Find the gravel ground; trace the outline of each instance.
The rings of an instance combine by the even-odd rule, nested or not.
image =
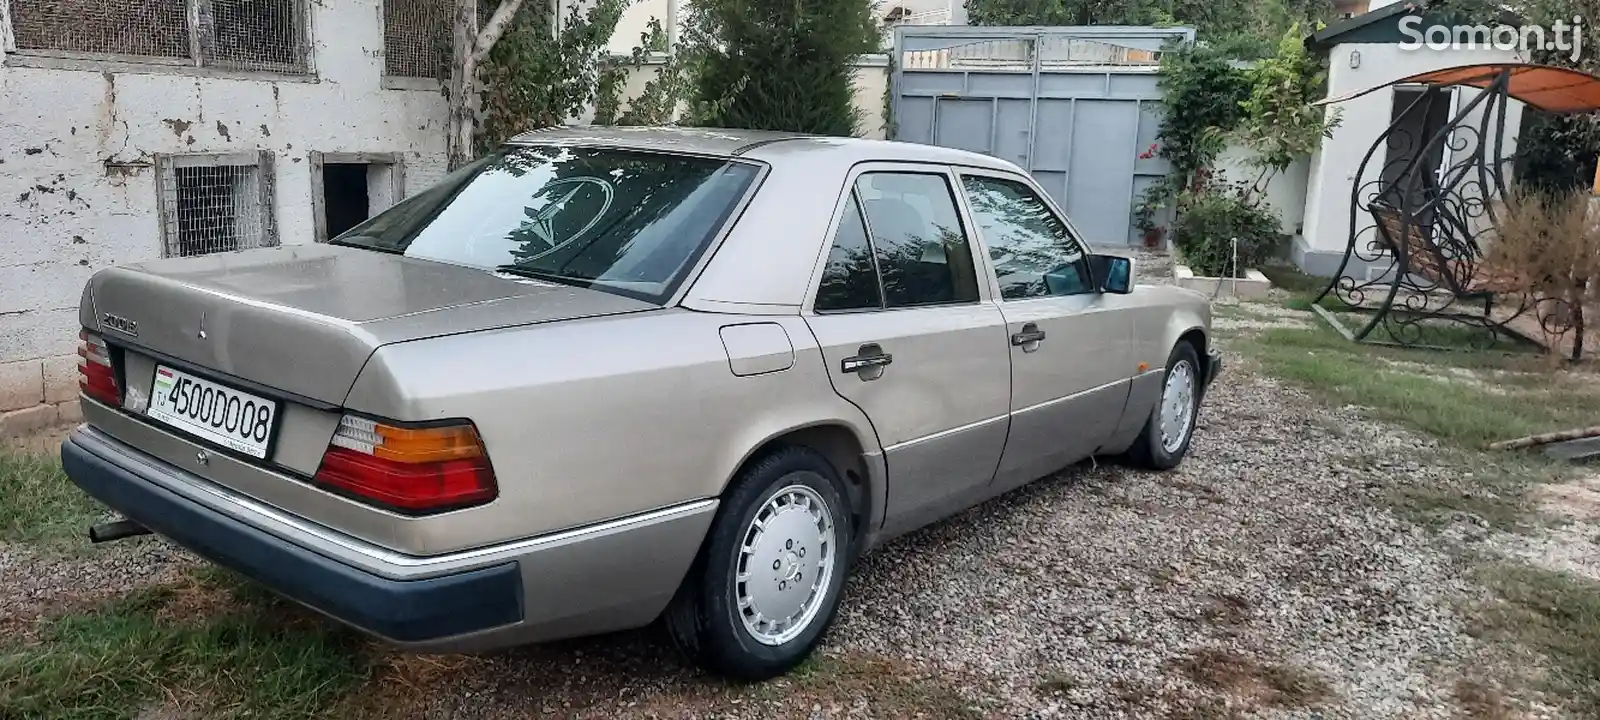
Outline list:
[[[825,647],[828,657],[882,659],[919,683],[951,690],[997,717],[1160,717],[1186,710],[1256,710],[1275,717],[1423,718],[1460,716],[1450,692],[1460,671],[1479,658],[1453,607],[1472,592],[1457,568],[1424,533],[1373,507],[1371,499],[1403,474],[1412,480],[1452,474],[1450,468],[1425,466],[1410,455],[1430,443],[1362,421],[1348,411],[1325,409],[1297,391],[1251,373],[1232,356],[1228,377],[1209,398],[1189,460],[1175,472],[1156,475],[1108,465],[1078,467],[901,540],[864,559],[849,587],[842,614]],[[613,717],[683,706],[751,717],[806,710],[805,702],[748,695],[745,713],[680,665],[650,632],[480,658],[452,673],[448,691],[433,693],[429,717],[505,717],[586,709]],[[896,717],[896,706],[868,696],[863,716]],[[822,708],[823,717],[851,716],[851,697]]]
[[[1432,441],[1325,405],[1260,373],[1230,352],[1226,373],[1206,401],[1190,456],[1178,470],[1160,474],[1089,462],[900,540],[862,559],[816,669],[798,678],[743,689],[712,681],[684,667],[653,629],[470,658],[394,659],[372,694],[405,704],[406,716],[447,718],[576,717],[945,717],[968,709],[989,717],[1238,717],[1441,718],[1462,716],[1453,691],[1459,679],[1490,677],[1491,654],[1468,635],[1456,607],[1479,592],[1462,579],[1466,571],[1425,532],[1397,519],[1374,500],[1400,483],[1445,483],[1461,470],[1425,460]],[[0,546],[0,619],[25,620],[63,598],[98,597],[169,577],[193,561],[157,540],[143,539],[64,558]],[[1140,263],[1146,283],[1165,276],[1153,261]]]

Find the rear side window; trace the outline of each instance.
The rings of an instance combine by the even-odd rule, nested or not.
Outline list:
[[[852,192],[847,203],[828,258],[815,303],[815,308],[820,311],[856,310],[882,307],[882,298],[871,247],[857,200]]]
[[[854,186],[847,211],[833,245],[816,304],[818,310],[859,309],[863,307],[908,307],[978,301],[978,286],[969,242],[962,228],[949,183],[941,174],[874,172],[861,175]],[[852,263],[843,259],[862,254],[859,230],[853,223],[862,219],[875,268],[859,261]],[[864,288],[846,297],[843,287]],[[877,287],[867,290],[867,272]],[[864,304],[877,298],[881,287],[881,302]],[[851,210],[859,210],[860,217],[852,217]]]
[[[435,185],[333,239],[332,243],[475,267],[664,302],[706,248],[758,174],[756,166],[747,163],[670,154],[595,148],[511,146],[459,169]]]

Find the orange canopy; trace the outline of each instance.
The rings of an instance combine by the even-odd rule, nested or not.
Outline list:
[[[1364,90],[1318,101],[1318,105],[1342,102],[1397,84],[1423,84],[1445,86],[1461,85],[1486,89],[1502,74],[1508,71],[1507,95],[1537,109],[1560,114],[1588,112],[1600,109],[1600,77],[1578,70],[1552,66],[1518,63],[1467,65],[1438,69],[1396,80]]]

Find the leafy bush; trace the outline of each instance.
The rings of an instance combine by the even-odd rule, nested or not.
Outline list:
[[[858,119],[853,104],[853,58],[877,49],[880,35],[868,0],[701,0],[688,5],[682,49],[691,99],[690,124],[706,126],[791,131],[843,136],[855,135]]]
[[[1251,196],[1245,184],[1225,185],[1203,178],[1197,188],[1179,196],[1174,242],[1183,259],[1197,275],[1209,277],[1241,277],[1244,271],[1258,265],[1272,254],[1282,239],[1280,222],[1273,212]],[[1237,239],[1237,263],[1235,259],[1234,239]]]

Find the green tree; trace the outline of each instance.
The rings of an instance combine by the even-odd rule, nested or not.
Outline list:
[[[1274,41],[1296,22],[1305,24],[1326,19],[1331,13],[1331,2],[1327,0],[973,0],[969,4],[969,19],[973,24],[1005,26],[1024,25],[1183,25],[1195,27],[1200,40],[1219,49],[1225,56],[1242,59],[1253,59],[1271,54],[1275,47]]]
[[[702,0],[689,4],[681,51],[685,74],[689,78],[690,124],[707,126],[790,131],[845,136],[856,134],[858,119],[853,106],[852,59],[876,49],[880,37],[868,0]]]
[[[1017,25],[1070,25],[1141,24],[1154,21],[1162,3],[1157,0],[974,0],[969,5],[969,21],[976,25],[1012,26]]]
[[[1555,115],[1529,108],[1524,111],[1515,159],[1516,175],[1520,184],[1542,191],[1553,197],[1591,185],[1600,153],[1600,117],[1595,113]],[[1582,17],[1582,53],[1574,60],[1571,50],[1552,48],[1533,51],[1532,62],[1576,69],[1600,75],[1600,58],[1595,49],[1600,47],[1600,28],[1593,27],[1600,18],[1600,0],[1529,0],[1518,8],[1524,22],[1550,28],[1559,20],[1570,29],[1574,17]],[[1450,7],[1463,3],[1459,12],[1468,13],[1474,22],[1489,22],[1503,11],[1482,0],[1454,0]],[[1570,33],[1561,39],[1572,42]]]
[[[1256,154],[1251,163],[1262,171],[1249,190],[1260,193],[1275,174],[1286,170],[1295,160],[1310,156],[1341,123],[1339,107],[1325,113],[1325,108],[1311,104],[1323,94],[1325,73],[1320,62],[1310,55],[1304,45],[1298,24],[1293,24],[1284,34],[1274,55],[1261,60],[1248,72],[1250,95],[1241,104],[1243,116],[1234,136]]]
[[[1159,86],[1163,94],[1163,111],[1158,136],[1162,156],[1171,162],[1173,173],[1181,186],[1192,185],[1200,172],[1209,168],[1224,148],[1226,136],[1236,128],[1245,115],[1244,103],[1250,96],[1251,86],[1249,76],[1231,64],[1221,50],[1208,47],[1172,48],[1162,54]]]
[[[476,135],[479,152],[490,150],[521,131],[558,125],[593,101],[610,64],[607,45],[623,12],[632,0],[597,0],[584,11],[574,5],[565,18],[554,18],[546,2],[524,2],[502,37],[488,54],[481,71],[484,84],[482,118]]]

